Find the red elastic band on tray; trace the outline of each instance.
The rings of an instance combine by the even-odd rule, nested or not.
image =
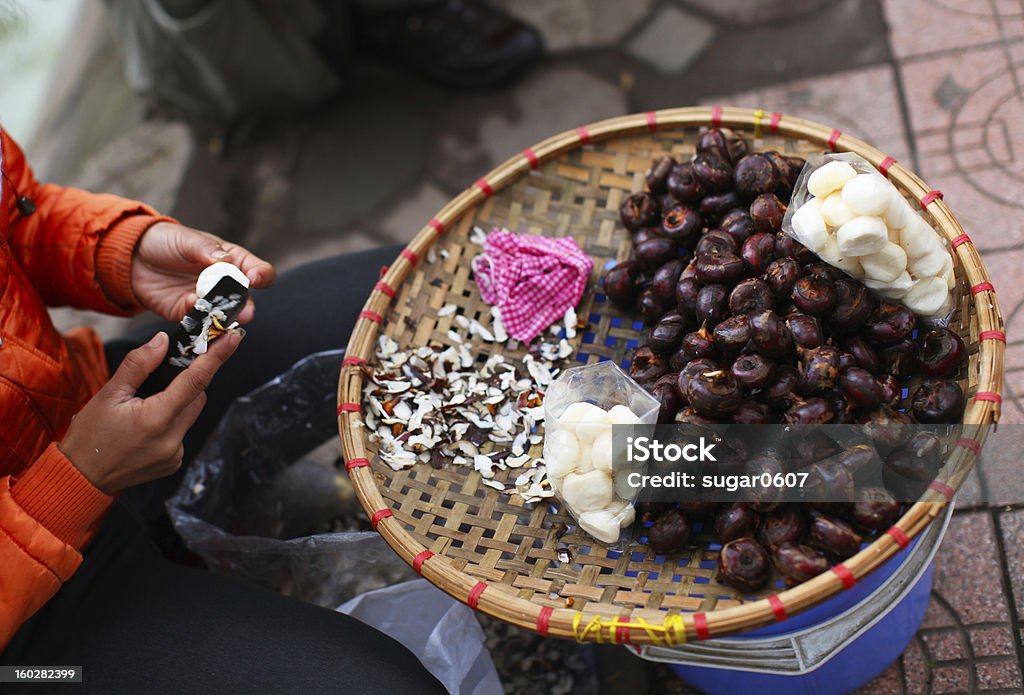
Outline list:
[[[975,394],[974,399],[980,401],[993,402],[997,404],[1001,404],[1002,400],[1001,396],[998,393],[989,391],[982,391]]]
[[[838,129],[833,129],[828,141],[828,144],[831,150],[835,151],[837,147],[838,139],[842,136],[842,131]]]
[[[774,615],[777,621],[782,621],[787,619],[788,617],[783,603],[777,594],[768,597],[768,601],[772,609]]]
[[[630,644],[630,628],[625,625],[617,625],[615,629],[615,643],[622,644]],[[619,616],[615,621],[619,623],[629,623],[629,618],[627,617]]]
[[[418,574],[422,574],[421,569],[424,562],[435,554],[428,550],[423,550],[413,558],[412,567]]]
[[[539,165],[539,160],[532,148],[527,147],[522,153],[529,163],[530,169],[536,169]]]
[[[482,178],[477,180],[474,184],[484,195],[486,197],[490,197],[494,192],[489,182]]]
[[[769,124],[769,128],[771,132],[776,133],[778,132],[778,127],[782,117],[782,114],[779,112],[772,112]]]
[[[367,467],[371,464],[367,458],[353,458],[346,461],[346,471],[350,472],[355,468],[363,467]],[[374,522],[373,526],[376,528],[376,524]]]
[[[545,606],[541,608],[537,617],[536,626],[537,632],[542,635],[547,635],[549,631],[550,618],[553,612],[553,608],[549,606]]]
[[[419,256],[408,248],[403,248],[399,255],[413,265],[417,265],[419,260]]]
[[[986,291],[994,291],[993,285],[989,282],[981,282],[971,287],[971,293],[975,296],[981,292]]]
[[[575,129],[575,131],[579,136],[583,144],[589,144],[590,140],[590,135],[587,126],[580,126]]]
[[[937,190],[932,190],[927,193],[921,198],[920,202],[922,209],[926,209],[928,205],[935,201],[937,199],[942,199],[943,195],[941,191]]]
[[[996,340],[1005,343],[1006,341],[1006,334],[1002,331],[992,329],[994,330],[987,330],[979,332],[979,340],[983,341],[988,340]]]
[[[467,605],[473,609],[477,609],[478,601],[480,597],[489,585],[479,580],[471,589],[467,597]]]
[[[360,312],[359,317],[364,318],[378,324],[382,323],[382,316],[374,311],[365,309]]]
[[[395,290],[386,283],[382,281],[378,281],[375,285],[374,289],[380,291],[389,297],[389,298],[394,299],[396,295]]]
[[[698,639],[703,640],[709,639],[711,635],[708,626],[706,615],[703,613],[694,613],[694,621],[696,632]]]
[[[886,156],[879,165],[879,169],[882,174],[888,178],[888,172],[892,165],[896,163],[896,160],[890,156]]]
[[[840,563],[832,567],[832,572],[838,576],[846,589],[850,589],[854,587],[856,583],[856,579],[850,570],[845,565]]]
[[[900,548],[904,548],[908,547],[910,540],[904,531],[897,526],[891,526],[885,533],[893,538],[894,540]]]
[[[951,240],[951,246],[953,250],[966,243],[970,243],[971,241],[970,237],[965,233],[963,233]]]
[[[713,127],[720,127],[722,120],[722,106],[712,106],[711,111],[711,122]]]
[[[364,365],[367,363],[365,359],[360,357],[354,356],[346,356],[342,361],[342,366],[359,366]]]
[[[432,217],[427,223],[430,227],[434,229],[439,236],[444,233],[445,229],[444,225],[436,218]]]
[[[952,501],[955,494],[954,488],[940,481],[933,481],[928,487],[928,489],[935,491],[947,498],[948,501]]]
[[[389,269],[389,266],[381,266],[379,273],[379,279],[381,279],[385,276]]]
[[[385,518],[392,517],[393,513],[391,509],[386,508],[375,511],[370,519],[371,525],[375,531],[380,521]]]
[[[645,112],[645,117],[647,124],[648,130],[654,132],[657,128],[657,124],[656,113],[653,111]]]
[[[341,403],[337,408],[337,414],[341,415],[340,414],[344,412],[361,412],[361,405],[358,403]]]
[[[981,445],[977,440],[969,438],[961,438],[956,441],[956,446],[968,449],[977,456],[981,454]]]

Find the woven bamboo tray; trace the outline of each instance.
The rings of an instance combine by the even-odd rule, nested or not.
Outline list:
[[[669,109],[604,120],[553,136],[506,161],[454,198],[429,221],[385,273],[369,297],[350,340],[339,380],[338,419],[344,454],[356,492],[373,525],[395,551],[428,580],[475,609],[543,634],[585,641],[666,645],[734,633],[782,620],[848,588],[890,558],[941,513],[971,469],[990,425],[999,419],[1006,338],[994,291],[977,251],[937,191],[883,152],[838,130],[798,118],[748,109],[714,107]],[[889,531],[838,567],[787,591],[771,586],[755,596],[742,596],[713,580],[715,556],[709,533],[699,533],[695,548],[673,556],[658,556],[644,546],[617,553],[581,533],[558,536],[557,526],[572,520],[547,504],[529,505],[482,485],[479,473],[459,467],[436,470],[427,464],[396,472],[377,460],[362,424],[363,367],[373,363],[377,337],[382,330],[403,348],[449,344],[448,330],[458,330],[474,351],[518,360],[524,352],[512,346],[482,343],[436,312],[447,303],[489,327],[489,314],[470,275],[470,261],[481,249],[467,240],[473,225],[551,236],[572,235],[595,260],[592,282],[577,311],[591,325],[574,339],[577,361],[622,360],[640,333],[636,317],[622,314],[605,301],[597,284],[607,260],[629,258],[630,238],[617,219],[621,200],[644,187],[644,173],[657,155],[689,156],[702,129],[712,125],[737,129],[751,141],[751,150],[775,149],[794,156],[829,150],[857,152],[885,173],[907,198],[919,204],[953,247],[958,284],[953,324],[970,348],[969,366],[960,377],[969,399],[959,441],[937,480]],[[447,259],[427,262],[430,247],[448,250]],[[559,548],[570,550],[572,562],[559,562]]]

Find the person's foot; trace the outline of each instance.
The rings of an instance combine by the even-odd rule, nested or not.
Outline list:
[[[543,53],[542,39],[536,30],[504,13],[476,0],[444,0],[428,4],[399,10],[356,13],[355,26],[358,46],[366,52],[416,71],[437,82],[451,87],[472,88],[492,86],[506,82],[518,76]]]

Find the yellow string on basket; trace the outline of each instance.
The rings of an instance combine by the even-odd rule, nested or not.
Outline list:
[[[617,620],[602,620],[600,615],[595,616],[581,630],[582,612],[576,612],[573,617],[572,625],[575,638],[579,643],[585,643],[592,634],[596,643],[601,644],[605,642],[605,629],[609,630],[607,641],[616,644],[615,630],[622,628],[643,630],[649,638],[652,644],[659,646],[671,646],[686,643],[685,623],[682,615],[671,615],[666,617],[661,625],[652,624],[641,617],[637,617],[635,621],[621,622]]]
[[[766,112],[762,109],[757,109],[754,114],[755,119],[754,130],[754,139],[760,139],[762,135],[761,126],[761,122]]]

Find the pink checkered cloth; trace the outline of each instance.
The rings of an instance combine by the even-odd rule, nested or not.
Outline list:
[[[585,289],[594,261],[582,251],[574,239],[567,237],[556,238],[528,235],[517,235],[505,230],[493,230],[486,238],[483,253],[472,260],[474,275],[484,301],[499,308],[508,336],[527,343],[553,323],[563,318],[567,310],[579,302]]]

